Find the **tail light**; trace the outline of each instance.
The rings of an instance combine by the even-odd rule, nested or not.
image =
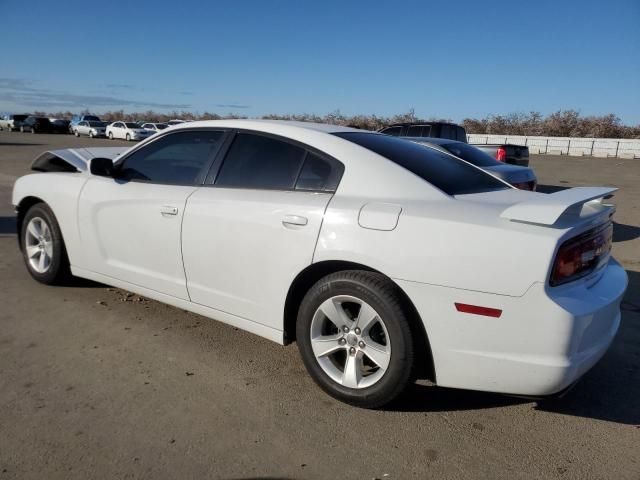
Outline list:
[[[557,253],[552,270],[550,281],[550,286],[557,286],[577,279],[585,276],[594,271],[599,264],[607,258],[611,249],[612,239],[612,224],[610,223],[571,239],[562,244]]]
[[[516,188],[524,190],[533,191],[537,190],[536,189],[537,183],[534,179],[533,181],[512,183],[514,184],[511,184]]]
[[[503,162],[506,162],[507,157],[507,153],[506,148],[501,146],[501,147],[498,148],[496,154],[496,160]]]

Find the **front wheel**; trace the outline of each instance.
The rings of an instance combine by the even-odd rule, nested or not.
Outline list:
[[[25,132],[24,126],[23,128],[21,125],[20,130],[20,132],[23,133]]]
[[[111,133],[110,131],[108,136],[110,140],[113,140],[114,139],[112,131]]]
[[[27,269],[33,278],[39,282],[46,284],[61,284],[70,276],[70,267],[62,234],[54,214],[46,204],[39,203],[32,206],[27,212],[23,220],[20,235],[20,244]]]
[[[326,276],[314,285],[305,296],[299,310],[296,333],[298,346],[305,366],[316,383],[328,394],[347,403],[366,408],[378,408],[394,400],[407,386],[412,379],[414,353],[410,320],[399,289],[395,284],[381,274],[364,271],[344,271]]]
[[[130,134],[127,133],[126,136],[126,141],[130,141],[131,139]]]
[[[80,135],[78,130],[75,130],[74,133],[76,137],[79,137]]]

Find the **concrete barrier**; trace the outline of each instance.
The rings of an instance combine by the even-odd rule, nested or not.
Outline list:
[[[478,134],[467,134],[469,144],[487,144],[504,143],[527,146],[532,154],[552,154],[581,156],[585,155],[599,157],[640,158],[640,139],[581,138],[559,137],[525,136]]]

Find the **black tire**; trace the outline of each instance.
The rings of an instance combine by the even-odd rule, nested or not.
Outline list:
[[[413,379],[414,369],[414,351],[413,330],[409,312],[403,302],[403,297],[397,286],[385,276],[374,272],[352,270],[338,272],[327,276],[318,281],[306,294],[299,308],[296,330],[298,347],[306,368],[313,379],[326,393],[341,401],[364,408],[379,408],[392,401],[399,396]],[[311,343],[311,327],[313,318],[318,308],[325,300],[340,295],[346,295],[355,297],[369,304],[376,311],[386,327],[391,347],[391,353],[388,366],[382,377],[373,385],[362,388],[348,388],[333,380],[322,368],[314,355]]]
[[[130,134],[127,133],[126,136],[126,141],[130,141],[131,139]]]
[[[71,276],[69,262],[62,234],[55,216],[49,207],[44,203],[37,203],[29,208],[23,220],[20,233],[20,244],[23,256],[27,269],[33,278],[41,283],[51,285],[64,284]],[[36,217],[41,218],[47,225],[51,234],[51,238],[53,246],[53,251],[51,261],[48,269],[43,273],[37,272],[30,264],[25,245],[26,243],[26,232],[30,221]]]
[[[111,133],[110,131],[108,136],[110,140],[113,140],[114,139],[112,131]]]
[[[24,127],[21,126],[20,128],[20,132],[23,133],[24,133],[25,129],[24,131]]]
[[[79,131],[76,129],[74,132],[74,134],[76,137],[80,137]]]

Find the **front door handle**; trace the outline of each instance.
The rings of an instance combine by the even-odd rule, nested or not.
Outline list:
[[[305,217],[297,215],[285,215],[282,220],[283,225],[286,226],[293,226],[291,225],[300,226],[306,226],[309,220]]]
[[[162,215],[177,215],[178,213],[178,208],[174,206],[173,206],[166,205],[162,206],[160,210]]]

